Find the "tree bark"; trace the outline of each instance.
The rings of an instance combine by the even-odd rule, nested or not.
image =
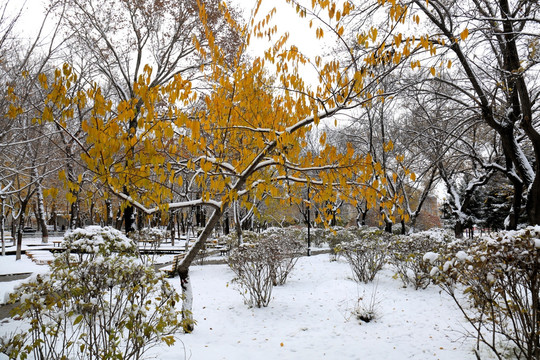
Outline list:
[[[37,184],[37,219],[39,224],[41,228],[42,238],[42,243],[44,244],[48,243],[48,231],[46,222],[45,217],[43,190],[41,184]]]
[[[191,287],[191,281],[189,275],[189,267],[199,252],[203,247],[206,241],[219,221],[222,215],[222,209],[215,209],[208,222],[195,243],[189,250],[184,258],[178,266],[178,272],[180,279],[183,299],[182,314],[186,323],[184,330],[188,333],[193,331],[194,325],[192,315],[192,311],[193,295]]]

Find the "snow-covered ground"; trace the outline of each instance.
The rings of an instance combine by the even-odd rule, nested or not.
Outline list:
[[[274,288],[269,307],[260,309],[247,307],[231,280],[235,276],[226,265],[193,266],[191,272],[194,294],[194,315],[198,323],[193,334],[178,334],[176,344],[169,348],[165,345],[151,350],[149,358],[170,359],[335,359],[476,359],[472,352],[474,341],[463,336],[465,332],[463,318],[451,300],[434,285],[419,291],[402,287],[401,281],[392,278],[393,272],[389,269],[384,270],[373,284],[357,284],[352,279],[348,264],[343,261],[331,261],[328,254],[300,258],[286,285]],[[376,319],[368,323],[360,323],[352,314],[359,302],[368,304],[375,291]],[[17,321],[5,320],[0,323],[0,334],[12,332],[18,325]],[[0,292],[11,291],[14,282],[0,284]],[[180,289],[179,278],[170,279],[176,288]],[[0,272],[4,267],[6,260],[2,258]],[[38,272],[47,267],[40,265]],[[29,263],[28,268],[36,266]]]
[[[234,275],[225,265],[197,266],[192,269],[192,279],[194,290],[194,315],[198,322],[194,334],[179,336],[180,341],[172,349],[160,348],[153,353],[160,359],[177,359],[185,351],[188,359],[201,359],[343,359],[475,359],[472,350],[475,343],[469,339],[464,339],[462,317],[451,300],[435,286],[419,291],[402,287],[401,281],[392,278],[392,272],[388,269],[383,272],[377,281],[371,284],[358,284],[351,280],[349,266],[344,261],[331,262],[328,254],[301,258],[286,285],[274,288],[273,297],[268,308],[249,308],[243,304],[243,299],[230,281]],[[369,323],[360,323],[352,314],[361,297],[367,304],[375,290],[377,319]],[[179,279],[173,279],[175,286],[179,289]]]

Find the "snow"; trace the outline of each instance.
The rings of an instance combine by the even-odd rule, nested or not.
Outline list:
[[[451,300],[434,285],[423,291],[403,288],[400,281],[392,279],[393,272],[386,268],[376,283],[359,285],[351,279],[349,264],[342,261],[331,262],[327,254],[300,258],[288,281],[284,286],[274,288],[272,300],[267,308],[249,308],[243,304],[243,298],[230,282],[234,275],[226,265],[197,266],[192,268],[191,274],[194,296],[194,316],[197,321],[195,332],[189,335],[179,335],[179,340],[172,349],[160,348],[152,352],[160,359],[176,359],[185,351],[188,357],[195,359],[247,359],[256,356],[262,359],[389,359],[393,358],[446,359],[474,359],[471,349],[475,346],[473,340],[463,342],[461,316]],[[375,291],[375,307],[377,318],[369,323],[360,323],[352,314],[358,304],[369,300]],[[171,280],[179,290],[179,278]]]
[[[349,265],[343,260],[331,261],[328,254],[300,258],[287,283],[283,286],[274,288],[272,300],[267,308],[248,308],[243,302],[243,298],[231,282],[234,275],[227,265],[192,266],[190,274],[193,291],[193,314],[197,324],[192,334],[178,334],[176,343],[170,348],[165,345],[150,350],[149,357],[166,360],[190,358],[195,359],[249,359],[256,357],[263,359],[384,359],[399,358],[463,360],[476,358],[472,352],[474,341],[463,337],[465,329],[463,317],[449,297],[436,286],[416,291],[409,288],[403,288],[400,280],[392,278],[393,271],[386,267],[375,282],[368,284],[358,284],[352,280]],[[360,322],[352,313],[360,307],[375,309],[376,319],[368,323]],[[0,320],[0,334],[11,333],[21,324],[17,320]],[[26,259],[25,263],[17,266],[40,271],[47,266],[37,267]],[[12,290],[12,284],[0,282],[0,291],[7,292]],[[170,280],[180,293],[180,281],[178,277]]]
[[[434,252],[428,252],[423,256],[423,260],[426,261],[427,261],[431,264],[434,264],[438,259],[439,258],[439,254]]]

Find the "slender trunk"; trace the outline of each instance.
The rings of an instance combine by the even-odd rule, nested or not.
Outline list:
[[[117,214],[115,224],[115,228],[119,230],[121,230],[122,225],[123,221],[122,212],[120,207],[117,212]]]
[[[195,243],[178,266],[178,271],[180,279],[182,290],[183,299],[182,314],[186,323],[183,329],[188,333],[193,331],[194,327],[192,312],[193,296],[189,274],[189,267],[199,252],[203,247],[206,241],[220,220],[222,213],[221,209],[215,209],[207,224]]]
[[[109,198],[106,201],[105,199],[106,210],[106,214],[105,219],[106,226],[112,226],[113,222],[113,218],[112,203]]]
[[[237,201],[236,200],[233,204],[234,220],[235,226],[235,230],[237,235],[238,241],[238,246],[239,246],[243,243],[242,234],[242,230],[241,226],[239,210],[239,206]]]
[[[17,234],[16,255],[16,260],[20,260],[21,258],[22,251],[23,231],[25,220],[25,215],[26,207],[28,203],[29,199],[24,199],[26,200],[21,201],[21,206],[19,218],[19,224],[17,230]]]
[[[171,234],[171,246],[174,246],[175,244],[175,214],[171,212],[169,214],[169,227]]]
[[[223,231],[224,235],[228,235],[230,232],[230,224],[228,212],[226,212],[224,216],[223,223]]]
[[[194,322],[192,310],[193,302],[193,295],[189,273],[189,268],[186,268],[179,271],[180,282],[181,286],[183,299],[182,310],[182,317],[184,321],[184,325],[183,328],[186,333],[191,333],[194,329]]]
[[[38,184],[37,189],[37,221],[41,228],[42,238],[42,243],[44,244],[48,243],[48,232],[47,225],[45,219],[45,212],[44,205],[43,190],[41,184]]]
[[[89,221],[90,225],[94,225],[94,213],[95,205],[93,200],[92,200],[90,205],[89,218],[90,216]]]
[[[1,198],[0,196],[1,201],[0,218],[0,238],[2,245],[2,256],[6,256],[5,249],[5,228],[4,230],[5,222],[5,196],[2,194]]]
[[[51,217],[53,227],[53,231],[56,232],[58,231],[58,216],[56,210],[56,206],[53,202],[53,207]]]

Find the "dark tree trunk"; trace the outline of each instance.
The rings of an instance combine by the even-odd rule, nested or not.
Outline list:
[[[508,223],[505,230],[516,230],[519,222],[519,217],[521,212],[523,192],[523,186],[522,182],[518,180],[513,182],[514,189],[514,193],[511,210],[508,216]]]
[[[528,194],[527,199],[526,209],[529,225],[540,225],[540,172],[537,168],[535,179],[532,185]],[[540,164],[536,164],[536,168],[540,167]],[[538,157],[536,161],[540,161],[540,157]]]
[[[175,244],[175,214],[171,212],[169,214],[169,228],[171,235],[171,246],[174,246]]]
[[[134,207],[130,205],[127,205],[124,211],[124,218],[125,232],[128,233],[135,231],[135,216]]]
[[[25,219],[26,221],[25,213],[29,198],[26,199],[22,201],[21,202],[21,206],[19,218],[19,222],[17,230],[16,255],[16,260],[20,260],[21,259],[22,249],[23,233],[23,229],[25,225]]]
[[[460,239],[463,238],[464,228],[464,224],[460,221],[456,221],[454,228],[455,236],[455,237]]]
[[[115,227],[117,230],[121,230],[123,222],[122,212],[120,207],[117,212],[116,220],[115,223]]]
[[[70,211],[70,217],[69,228],[72,229],[78,228],[77,227],[79,223],[79,210],[78,201],[76,200],[71,204]]]
[[[230,232],[230,223],[228,213],[227,211],[224,215],[223,224],[223,231],[224,235],[228,235]]]

